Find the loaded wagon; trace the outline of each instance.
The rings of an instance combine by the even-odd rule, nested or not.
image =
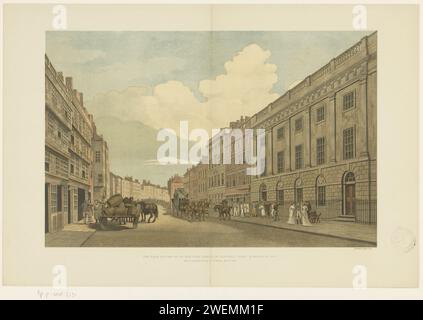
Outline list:
[[[104,204],[99,217],[97,219],[101,229],[104,230],[110,222],[117,222],[121,224],[132,223],[134,229],[137,228],[140,216],[140,209],[137,204],[133,199],[127,198],[123,198],[121,194],[116,194],[111,197],[107,200],[106,204]]]

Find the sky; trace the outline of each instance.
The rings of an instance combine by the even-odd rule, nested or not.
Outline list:
[[[179,132],[179,121],[188,119],[190,129],[201,128],[208,130],[227,126],[229,122],[239,119],[241,115],[251,116],[275,100],[286,91],[364,37],[368,32],[349,31],[337,32],[179,32],[113,32],[51,31],[46,33],[46,52],[55,69],[63,72],[65,76],[73,76],[73,87],[84,94],[84,102],[89,112],[93,114],[98,130],[109,144],[111,169],[115,174],[148,180],[163,185],[173,173],[183,174],[187,167],[180,165],[163,166],[155,162],[158,143],[155,138],[160,128],[170,128]]]

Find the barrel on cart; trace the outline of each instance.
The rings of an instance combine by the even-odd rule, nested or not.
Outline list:
[[[123,198],[121,194],[116,194],[109,198],[104,206],[99,219],[100,229],[105,230],[108,224],[112,222],[117,222],[121,224],[132,223],[133,228],[136,229],[137,228],[140,216],[140,209],[135,201],[131,198]]]

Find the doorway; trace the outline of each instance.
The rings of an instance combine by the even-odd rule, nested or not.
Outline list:
[[[84,216],[84,207],[83,205],[85,201],[85,190],[80,188],[78,188],[78,221],[82,220]]]
[[[343,214],[346,215],[355,216],[355,184],[355,178],[354,173],[350,172],[345,175],[344,180],[344,188],[343,192],[344,196],[343,203],[344,201],[344,207]]]

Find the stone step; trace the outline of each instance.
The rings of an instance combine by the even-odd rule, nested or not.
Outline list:
[[[355,222],[355,216],[353,215],[341,215],[336,218],[336,221],[349,222]]]

